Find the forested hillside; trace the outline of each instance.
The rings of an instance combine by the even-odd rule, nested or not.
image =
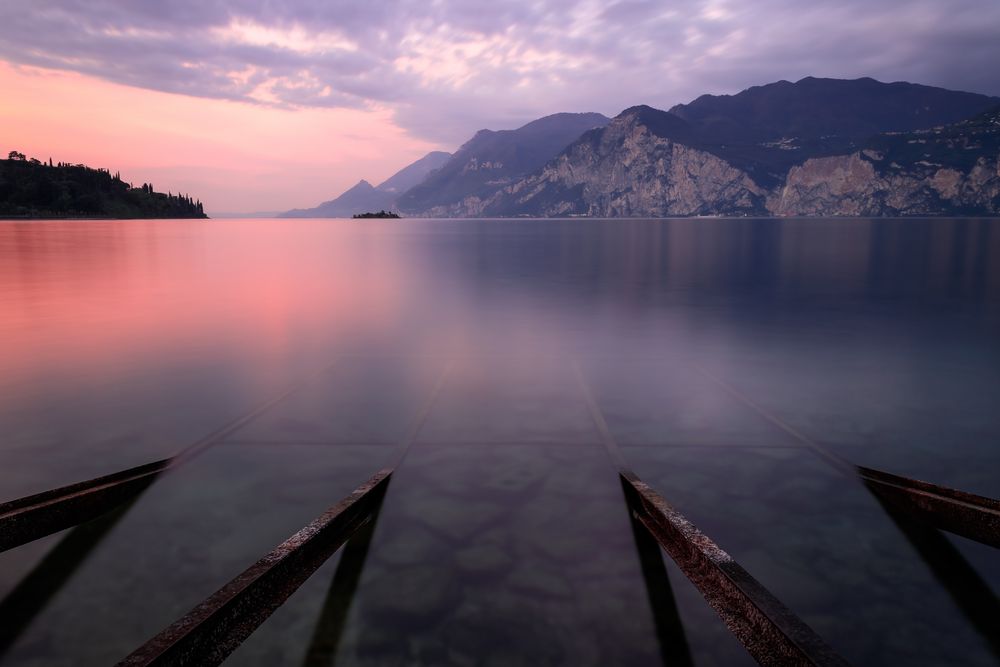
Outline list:
[[[7,160],[0,160],[0,218],[206,218],[202,203],[186,195],[156,192],[151,184],[145,183],[137,187],[104,169],[97,169],[78,164],[43,162],[12,150]]]

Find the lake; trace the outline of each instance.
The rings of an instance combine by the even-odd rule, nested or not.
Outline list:
[[[815,454],[811,441],[851,462],[992,497],[1000,497],[1000,219],[598,220],[284,220],[0,222],[0,500],[8,500],[168,457],[251,411],[254,417],[154,483],[133,502],[110,516],[0,554],[0,665],[105,665],[125,656],[370,477],[410,434],[413,443],[391,482],[377,521],[360,549],[331,558],[229,659],[228,664],[269,665],[731,665],[754,663],[669,557],[656,601],[657,554],[634,535],[618,479],[587,401],[591,396],[631,468],[729,553],[851,663],[862,665],[996,665],[1000,659],[1000,561],[994,548],[938,532],[933,549],[913,538],[861,483]],[[256,410],[291,388],[286,399]]]

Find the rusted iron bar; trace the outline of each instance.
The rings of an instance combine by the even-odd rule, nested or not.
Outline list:
[[[393,472],[385,468],[314,521],[291,537],[193,609],[186,615],[142,646],[118,664],[123,667],[134,667],[150,665],[219,665],[353,534],[376,514]]]
[[[662,664],[666,667],[687,667],[694,664],[692,659],[683,624],[677,607],[669,577],[659,544],[653,537],[643,523],[632,515],[630,522],[656,630]]]
[[[866,467],[854,465],[786,423],[728,384],[702,370],[704,375],[733,397],[813,451],[823,460],[847,475],[858,477],[873,494],[902,511],[936,528],[960,535],[987,545],[1000,548],[1000,500],[982,496]]]
[[[82,523],[106,513],[132,499],[148,487],[155,479],[172,465],[173,458],[158,461],[97,478],[14,500],[0,505],[0,552]]]
[[[786,665],[790,664],[843,666],[849,664],[713,541],[700,531],[650,487],[630,472],[621,472],[620,477],[631,511],[684,572],[751,655],[762,665]]]
[[[81,565],[131,507],[133,499],[94,520],[80,525],[67,532],[30,572],[0,601],[0,645],[0,660],[17,641],[38,615],[64,586]]]
[[[574,363],[575,373],[593,422],[610,457],[618,472],[630,513],[668,553],[688,579],[693,583],[747,651],[762,665],[815,665],[844,667],[849,664],[710,538],[700,531],[653,489],[628,468],[624,455],[612,434],[579,365]]]
[[[331,667],[334,663],[355,593],[358,586],[377,522],[377,516],[356,532],[346,544],[335,572],[303,662],[303,667]]]
[[[1000,665],[1000,601],[989,585],[970,564],[956,547],[941,531],[906,512],[899,511],[896,507],[876,496],[888,515],[928,566],[937,580],[948,593],[972,626],[985,640]]]
[[[449,363],[443,370],[428,398],[418,411],[387,465],[368,481],[204,601],[183,617],[120,662],[121,667],[164,665],[219,665],[244,641],[346,541],[368,524],[376,520],[391,476],[417,438],[450,374],[453,366]],[[363,563],[368,544],[363,540],[364,544],[351,554],[352,562],[359,568]]]
[[[878,497],[899,510],[937,528],[995,547],[1000,548],[1000,501],[993,499],[869,468],[857,466],[858,473],[867,487]]]
[[[315,376],[299,383],[235,420],[212,432],[182,450],[172,457],[120,471],[100,477],[13,500],[0,505],[0,552],[4,551],[93,519],[134,498],[148,487],[159,475],[188,461],[245,426],[313,380]],[[332,366],[320,372],[328,372]]]

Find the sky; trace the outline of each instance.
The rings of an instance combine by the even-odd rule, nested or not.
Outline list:
[[[0,0],[0,150],[109,168],[135,183],[152,182],[157,190],[189,193],[205,202],[207,212],[279,211],[329,200],[364,177],[375,185],[430,150],[454,150],[479,129],[512,129],[538,117],[562,111],[596,111],[611,116],[636,103],[665,109],[705,93],[730,94],[754,85],[813,76],[902,80],[1000,96],[1000,3],[996,0],[620,0],[495,0],[491,2],[452,0]]]

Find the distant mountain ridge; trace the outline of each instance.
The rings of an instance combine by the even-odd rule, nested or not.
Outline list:
[[[394,198],[394,194],[379,191],[367,181],[363,179],[336,198],[322,203],[313,209],[295,209],[279,214],[280,218],[305,218],[314,217],[349,218],[356,213],[389,208]]]
[[[808,78],[794,84],[781,82],[747,90],[735,96],[705,96],[667,112],[640,105],[625,110],[603,129],[586,133],[543,168],[508,187],[467,213],[488,216],[634,216],[649,217],[703,215],[927,215],[957,213],[984,215],[1000,214],[1000,202],[992,195],[1000,172],[990,108],[1000,105],[998,98],[910,84],[885,84],[869,79],[850,81]]]
[[[283,218],[327,217],[334,218],[349,218],[356,214],[373,211],[394,209],[397,196],[424,180],[428,175],[446,163],[452,154],[439,151],[434,151],[405,167],[377,186],[373,186],[367,181],[363,179],[336,198],[311,209],[294,209],[278,215]]]
[[[448,162],[422,182],[405,193],[398,200],[399,206],[403,211],[428,215],[447,215],[467,210],[474,206],[476,201],[484,199],[516,179],[540,168],[587,130],[606,125],[611,120],[599,113],[558,113],[541,118],[513,130],[481,130],[458,149]]]
[[[749,88],[735,95],[703,95],[690,103],[671,107],[670,113],[688,122],[695,134],[686,143],[710,152],[745,170],[766,186],[782,181],[789,168],[810,158],[850,153],[861,148],[868,139],[877,134],[892,131],[910,131],[959,122],[1000,103],[998,98],[903,82],[883,83],[870,78],[850,80],[807,77],[794,83],[783,81]]]
[[[363,180],[336,198],[311,209],[297,209],[283,213],[278,217],[349,217],[360,212],[382,210],[401,210],[410,215],[446,216],[494,194],[504,186],[544,165],[586,130],[605,125],[610,119],[598,113],[558,113],[535,120],[513,130],[480,130],[453,155],[445,152],[433,152],[401,170],[377,187]]]
[[[988,96],[903,82],[883,83],[870,78],[850,80],[807,77],[793,83],[783,81],[749,88],[735,95],[704,95],[687,104],[675,105],[668,112],[699,128],[702,136],[711,136],[720,143],[777,141],[783,138],[817,139],[827,136],[840,136],[864,139],[885,131],[909,131],[958,122],[984,110],[990,104]]]
[[[809,145],[775,150],[798,151],[778,183],[740,166],[739,160],[728,159],[730,146],[723,144],[706,146],[698,128],[671,113],[638,106],[622,112],[604,129],[587,133],[539,171],[503,190],[479,208],[483,216],[546,216],[647,217],[713,215],[855,215],[859,216],[960,214],[993,215],[1000,213],[1000,106],[967,120],[920,130],[880,133],[859,144],[851,152],[831,156]],[[982,104],[995,101],[983,96]]]
[[[947,125],[907,132],[884,133],[871,138],[862,150],[846,155],[812,159],[791,169],[784,184],[769,197],[767,210],[774,215],[849,216],[919,215],[1000,215],[1000,105],[970,119]]]
[[[603,217],[695,215],[715,213],[732,214],[763,214],[766,191],[749,175],[717,156],[685,144],[696,135],[689,123],[670,113],[645,106],[637,106],[625,110],[603,128],[586,133],[542,169],[501,191],[482,206],[482,214],[490,216],[541,216],[589,215]]]
[[[381,191],[401,194],[422,182],[434,171],[444,166],[452,156],[449,152],[434,151],[399,171],[375,188]]]
[[[600,114],[553,114],[513,130],[481,131],[406,189],[400,184],[392,199],[363,181],[339,198],[304,213],[329,210],[348,202],[352,211],[397,207],[404,215],[429,217],[536,216],[836,215],[873,215],[1000,214],[1000,203],[992,193],[1000,174],[1000,149],[996,140],[1000,98],[902,82],[884,83],[868,78],[845,80],[807,77],[794,83],[783,81],[750,88],[734,95],[705,95],[665,111],[642,105],[630,107],[611,120]]]

